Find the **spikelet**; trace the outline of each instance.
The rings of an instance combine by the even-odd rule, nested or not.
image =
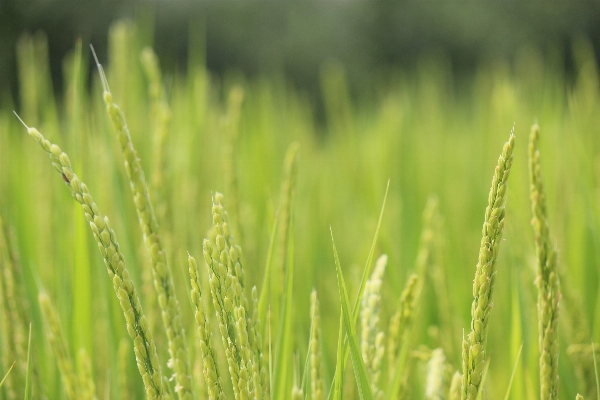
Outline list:
[[[200,337],[200,349],[203,365],[203,372],[208,391],[209,399],[214,400],[215,399],[224,400],[225,398],[217,366],[217,362],[212,341],[212,334],[202,299],[201,282],[200,284],[198,269],[196,261],[192,256],[188,256],[189,271],[191,280],[191,298],[195,308],[195,317]]]
[[[158,295],[158,302],[162,312],[162,318],[168,338],[170,359],[167,365],[174,371],[176,383],[176,391],[180,400],[191,400],[193,397],[190,365],[186,345],[185,334],[181,320],[180,310],[167,260],[165,249],[158,231],[158,224],[150,198],[143,170],[132,141],[123,112],[114,101],[107,81],[101,66],[96,58],[97,67],[100,73],[104,91],[103,96],[108,115],[111,121],[124,157],[125,167],[131,188],[140,226],[142,230],[146,247],[150,255],[155,288]]]
[[[311,389],[310,396],[311,400],[322,400],[324,395],[323,368],[322,359],[321,336],[321,326],[320,307],[316,290],[313,289],[310,300],[311,324],[310,345],[310,369]]]
[[[421,280],[416,274],[412,274],[409,278],[401,295],[397,309],[390,322],[389,327],[387,350],[388,356],[388,365],[390,376],[395,373],[394,369],[400,346],[411,323],[414,317],[415,299]]]
[[[95,384],[93,378],[92,365],[88,355],[84,348],[81,348],[78,355],[78,360],[79,380],[81,392],[80,399],[83,400],[97,400],[96,389]]]
[[[378,387],[378,383],[381,372],[383,355],[384,355],[383,332],[379,330],[380,311],[382,278],[387,264],[387,255],[382,255],[377,261],[370,279],[367,281],[361,303],[360,313],[361,323],[361,339],[360,343],[362,356],[368,376],[374,398],[376,399],[381,397],[383,393]]]
[[[72,400],[77,400],[81,398],[81,391],[72,358],[69,353],[67,344],[62,332],[57,312],[52,305],[48,296],[44,293],[40,293],[38,298],[41,310],[45,320],[47,329],[47,336],[49,340],[58,365],[62,381],[68,398]]]
[[[539,144],[539,128],[536,123],[531,129],[529,149],[530,194],[533,217],[532,222],[534,231],[537,262],[537,272],[536,283],[538,287],[538,319],[540,360],[539,358],[541,400],[550,400],[558,398],[558,386],[559,382],[558,371],[559,344],[558,337],[558,320],[560,293],[560,287],[557,269],[557,252],[551,242],[547,217],[546,200],[541,171]]]
[[[148,327],[148,322],[143,312],[137,292],[126,268],[123,256],[115,234],[107,217],[102,216],[85,183],[81,182],[72,169],[69,158],[58,146],[46,140],[37,129],[28,127],[23,123],[27,129],[28,134],[34,138],[49,155],[53,166],[61,175],[64,182],[74,198],[82,207],[106,266],[115,291],[125,316],[128,332],[133,341],[138,367],[143,379],[147,397],[151,399],[170,399],[169,394],[165,390],[155,344]]]
[[[242,399],[255,397],[269,399],[269,394],[266,366],[262,346],[262,340],[256,325],[249,313],[248,301],[244,291],[245,279],[241,256],[241,247],[236,244],[230,228],[229,217],[222,204],[223,200],[223,194],[216,193],[213,199],[213,219],[216,247],[208,240],[203,241],[203,251],[205,260],[209,268],[209,280],[213,301],[219,322],[219,326],[227,358],[235,395],[237,399]],[[257,295],[253,293],[253,304],[257,302]]]
[[[583,400],[583,396],[582,396],[579,394],[576,395],[576,400]]]
[[[463,350],[462,354],[463,370],[461,393],[461,400],[475,400],[481,384],[483,371],[485,365],[488,327],[490,313],[493,306],[492,299],[493,290],[496,277],[496,269],[495,265],[503,232],[507,186],[507,182],[512,164],[515,139],[514,133],[511,132],[509,140],[505,145],[496,166],[489,195],[482,232],[482,236],[478,260],[473,287],[473,294],[474,298],[471,310],[471,330],[466,339],[463,339]]]
[[[461,394],[461,387],[462,377],[459,371],[456,371],[453,376],[451,382],[448,397],[449,400],[460,400]]]
[[[445,379],[446,359],[444,352],[441,348],[433,350],[427,365],[427,370],[426,387],[425,398],[432,400],[441,400],[445,399],[445,395],[444,390],[447,390]]]

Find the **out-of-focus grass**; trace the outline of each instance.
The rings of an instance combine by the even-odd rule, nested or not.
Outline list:
[[[192,360],[199,360],[192,308],[189,301],[181,253],[202,254],[201,242],[211,225],[211,192],[227,192],[223,157],[228,138],[224,127],[230,88],[236,86],[244,91],[234,156],[247,285],[261,287],[274,219],[280,204],[280,188],[285,150],[294,140],[300,144],[294,200],[294,272],[289,345],[294,353],[306,355],[310,331],[309,297],[314,286],[321,303],[325,386],[327,391],[334,375],[341,308],[329,227],[336,231],[336,244],[350,300],[355,298],[388,180],[392,180],[375,255],[390,255],[383,283],[382,323],[386,328],[407,277],[413,272],[421,229],[421,214],[431,193],[437,195],[442,216],[443,266],[445,272],[452,333],[437,329],[443,323],[432,283],[425,281],[415,325],[414,346],[440,347],[442,334],[460,338],[462,330],[469,328],[472,285],[489,185],[498,154],[513,124],[517,141],[508,192],[505,241],[500,252],[488,347],[490,361],[485,393],[494,400],[504,395],[514,366],[516,370],[510,397],[514,399],[534,398],[538,391],[538,360],[535,265],[527,169],[527,136],[534,119],[539,123],[550,223],[558,251],[562,287],[571,294],[561,307],[561,322],[570,308],[581,310],[573,325],[561,325],[560,394],[571,399],[578,391],[595,398],[595,382],[579,382],[572,359],[565,353],[569,344],[600,341],[600,90],[598,69],[589,45],[583,40],[576,44],[577,75],[566,78],[553,51],[543,54],[525,48],[512,63],[481,65],[471,80],[455,82],[444,58],[425,58],[419,69],[391,74],[370,99],[350,97],[341,66],[330,63],[322,69],[322,88],[327,120],[318,122],[311,101],[279,79],[260,78],[247,80],[235,74],[219,80],[211,76],[200,62],[190,64],[186,74],[176,73],[165,80],[171,115],[164,156],[165,219],[158,222],[165,237]],[[85,221],[45,158],[7,107],[0,111],[0,210],[7,226],[13,227],[22,271],[23,299],[32,322],[31,359],[34,399],[43,391],[49,399],[65,397],[57,367],[45,334],[36,299],[40,284],[55,302],[73,355],[83,346],[91,357],[99,398],[121,398],[118,372],[119,342],[127,336],[123,317]],[[53,97],[44,38],[40,35],[21,39],[18,50],[22,94],[16,107],[23,119],[70,154],[74,166],[112,222],[136,286],[142,287],[142,272],[150,262],[145,252],[119,149],[106,118],[98,77],[93,75],[91,89],[86,88],[89,53],[78,43],[64,62],[65,94]],[[139,56],[150,36],[130,23],[121,22],[111,28],[109,58],[104,61],[115,100],[122,106],[144,169],[153,171],[153,148],[151,103]],[[128,368],[129,393],[142,397],[143,389],[130,351]],[[414,399],[424,397],[424,368],[414,368],[409,384]],[[454,369],[460,369],[460,341],[447,356]],[[291,388],[293,357],[288,357],[287,377],[280,378]],[[159,359],[167,364],[167,344],[158,343]],[[349,386],[355,383],[350,366],[344,383]],[[272,339],[277,337],[278,324],[272,323]],[[16,360],[6,360],[2,372]],[[201,276],[208,294],[207,276]],[[583,330],[583,338],[570,333]],[[411,362],[425,365],[412,355]],[[522,342],[522,357],[516,360]],[[359,394],[350,387],[345,393]],[[284,281],[271,283],[283,287]]]

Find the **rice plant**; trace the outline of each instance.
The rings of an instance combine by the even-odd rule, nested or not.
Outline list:
[[[120,21],[110,29],[108,57],[92,55],[80,41],[64,61],[64,94],[53,92],[48,70],[47,44],[42,33],[19,41],[20,102],[0,100],[0,398],[223,399],[515,399],[598,398],[595,343],[600,339],[600,304],[597,263],[600,252],[600,112],[600,81],[592,49],[583,40],[574,45],[577,74],[570,79],[553,60],[524,51],[509,69],[487,64],[457,92],[442,60],[427,59],[418,70],[395,74],[373,94],[349,95],[343,67],[323,69],[321,94],[327,105],[322,119],[302,91],[279,80],[212,75],[195,57],[185,73],[164,71],[140,22]],[[531,128],[529,147],[521,144],[535,118],[544,129]],[[88,79],[87,72],[93,56],[97,71]]]

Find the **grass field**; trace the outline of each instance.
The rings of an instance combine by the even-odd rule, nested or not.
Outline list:
[[[172,361],[168,339],[180,324],[185,332],[179,344],[189,362],[190,396],[207,399],[204,356],[196,321],[205,318],[205,336],[212,332],[212,350],[224,398],[244,398],[230,379],[232,365],[249,375],[249,392],[260,398],[318,398],[453,399],[449,389],[455,370],[463,374],[462,343],[471,330],[473,285],[488,197],[497,161],[513,129],[515,137],[501,245],[490,281],[495,282],[485,352],[484,399],[532,399],[540,396],[537,267],[530,188],[528,149],[531,126],[539,123],[541,166],[547,202],[548,249],[556,248],[560,285],[558,393],[563,398],[597,399],[592,342],[600,342],[600,83],[593,53],[585,40],[575,42],[576,74],[565,75],[559,51],[524,48],[512,62],[482,64],[471,79],[456,80],[443,56],[424,57],[415,70],[388,72],[370,94],[351,95],[341,65],[325,63],[320,77],[325,114],[319,117],[309,96],[277,77],[246,79],[235,72],[218,79],[205,70],[202,50],[192,50],[186,72],[162,76],[149,49],[149,31],[121,21],[109,31],[109,55],[103,60],[113,100],[123,112],[146,179],[149,198],[135,173],[135,154],[122,154],[123,136],[113,129],[98,72],[89,76],[90,50],[79,42],[63,63],[65,92],[56,97],[50,81],[46,45],[42,35],[24,36],[17,46],[21,98],[13,105],[4,92],[0,120],[0,234],[1,378],[16,361],[0,391],[1,399],[23,398],[28,387],[30,398],[142,399],[148,388],[140,376],[126,321],[139,335],[146,327],[155,341],[158,363],[141,364],[162,370],[155,385],[180,394],[184,372],[163,383],[185,365]],[[96,240],[75,194],[72,176],[57,174],[42,149],[13,114],[13,108],[24,121],[69,155],[71,167],[113,226],[130,280],[116,266],[104,265],[97,245],[109,247],[101,234]],[[137,311],[126,318],[113,288],[134,297],[127,281],[135,286],[148,324],[141,323]],[[390,323],[399,307],[405,311],[396,343],[390,343]],[[238,355],[228,359],[218,324],[232,324],[226,329]],[[232,267],[219,279],[220,234]],[[188,253],[197,260],[197,288],[191,298]],[[365,267],[380,274],[365,284],[362,280]],[[215,214],[223,214],[218,193],[229,215],[228,227]],[[401,300],[402,290],[415,278],[416,287]],[[364,291],[367,300],[353,312],[356,297]],[[160,303],[171,296],[170,313],[161,312]],[[387,254],[387,266],[375,269],[375,261]],[[62,169],[64,157],[56,155],[50,159]],[[314,288],[321,313],[310,302]],[[150,198],[157,224],[147,215]],[[242,274],[234,267],[237,258],[244,265]],[[134,176],[131,188],[124,160]],[[228,237],[229,229],[243,252]],[[248,324],[249,338],[239,333]],[[331,247],[334,237],[339,265]],[[211,299],[222,288],[224,298]],[[163,322],[174,329],[167,335]]]

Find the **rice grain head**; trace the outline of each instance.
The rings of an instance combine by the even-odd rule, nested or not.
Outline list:
[[[215,236],[215,246],[208,240],[203,241],[203,251],[209,274],[209,280],[213,301],[219,322],[219,327],[224,345],[236,399],[243,399],[249,397],[269,399],[269,389],[265,356],[262,350],[262,338],[249,312],[249,302],[244,291],[245,283],[245,275],[242,263],[242,251],[240,246],[236,244],[230,228],[229,217],[223,206],[223,195],[217,192],[213,199],[213,229]],[[257,302],[257,294],[254,294],[253,305]]]
[[[203,365],[203,372],[208,391],[208,396],[210,400],[224,400],[225,396],[221,382],[217,365],[217,361],[212,340],[212,334],[204,305],[202,301],[202,295],[201,286],[198,269],[196,261],[192,256],[188,256],[189,271],[191,280],[191,296],[195,309],[195,319],[198,326],[198,330],[200,338],[200,348]]]
[[[546,197],[542,178],[539,145],[539,127],[536,123],[531,129],[529,149],[530,196],[533,216],[532,223],[534,232],[537,261],[537,273],[536,282],[538,289],[538,300],[537,305],[538,311],[540,384],[541,400],[547,400],[557,399],[559,382],[558,371],[559,342],[558,333],[558,320],[560,295],[560,286],[557,269],[557,252],[551,241],[547,216]]]
[[[185,334],[181,320],[181,314],[163,243],[159,234],[158,224],[150,198],[143,170],[132,141],[125,117],[119,106],[115,103],[102,68],[96,57],[97,66],[100,73],[104,91],[103,97],[108,115],[111,121],[124,157],[125,167],[131,188],[140,226],[142,230],[146,247],[150,255],[155,288],[158,296],[158,301],[162,314],[162,319],[167,335],[169,347],[170,359],[167,365],[175,372],[176,391],[180,400],[191,400],[193,397],[191,377],[192,377],[186,344]]]
[[[35,128],[28,127],[23,123],[28,133],[49,155],[52,165],[59,173],[73,197],[81,206],[92,231],[105,264],[114,289],[125,316],[128,334],[134,342],[134,351],[136,356],[138,368],[142,377],[148,398],[165,400],[171,398],[164,386],[155,344],[148,326],[148,321],[144,315],[137,292],[126,268],[124,259],[114,231],[108,218],[102,215],[92,197],[86,184],[80,181],[72,169],[68,155],[61,150],[57,145],[50,142]]]
[[[505,212],[506,196],[508,179],[513,160],[513,152],[515,141],[515,134],[511,132],[509,140],[504,146],[495,170],[489,195],[482,232],[482,236],[478,260],[473,287],[473,294],[474,298],[471,310],[471,330],[466,339],[463,339],[463,351],[462,355],[463,369],[461,396],[462,400],[475,400],[480,388],[486,357],[487,337],[490,313],[493,306],[492,297],[496,274],[496,262],[503,233]]]
[[[383,392],[378,387],[378,383],[381,373],[382,363],[384,352],[384,334],[379,328],[382,278],[387,264],[388,257],[384,253],[377,261],[371,277],[366,283],[364,293],[361,302],[360,314],[361,320],[361,334],[360,343],[362,356],[369,379],[373,395],[376,399],[382,396]]]

